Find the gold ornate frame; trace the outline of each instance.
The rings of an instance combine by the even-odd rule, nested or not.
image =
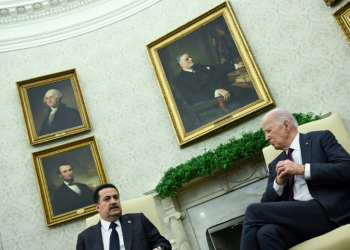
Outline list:
[[[340,27],[346,38],[349,43],[350,43],[350,2],[348,2],[338,10],[332,14]]]
[[[60,214],[54,216],[53,203],[51,197],[54,197],[54,191],[58,189],[58,185],[63,185],[63,180],[56,181],[57,185],[53,185],[55,178],[60,179],[56,174],[58,164],[49,164],[55,162],[62,158],[70,160],[69,163],[73,162],[75,181],[79,183],[86,183],[90,182],[89,188],[93,188],[97,186],[108,182],[105,172],[97,143],[95,137],[93,136],[50,148],[32,153],[32,158],[42,205],[46,223],[47,226],[51,226],[87,215],[96,212],[94,204],[84,207],[80,207],[75,210]],[[82,157],[82,152],[89,152],[89,153]],[[76,173],[80,173],[80,178]]]
[[[81,88],[76,69],[71,69],[69,70],[60,72],[30,79],[16,82],[20,102],[24,120],[29,145],[33,145],[53,140],[93,129],[91,123]],[[46,134],[40,136],[39,133],[38,128],[47,114],[48,110],[47,105],[42,103],[46,91],[53,88],[58,89],[62,92],[60,85],[65,91],[63,100],[65,100],[65,93],[69,97],[70,101],[76,108],[80,115],[82,125],[80,125],[52,133]],[[30,90],[31,96],[28,95]]]
[[[273,99],[258,67],[251,51],[245,39],[242,31],[232,9],[229,2],[225,2],[221,4],[171,32],[148,44],[146,48],[162,95],[176,136],[179,146],[182,147],[193,142],[213,134],[259,113],[267,109],[272,108],[275,104]],[[161,50],[187,36],[204,26],[221,17],[223,17],[227,25],[229,31],[239,52],[241,58],[245,64],[246,70],[249,75],[253,86],[259,98],[260,99],[221,117],[198,128],[191,131],[186,131],[178,108],[175,101],[173,92],[169,83],[172,79],[168,79],[159,52]]]

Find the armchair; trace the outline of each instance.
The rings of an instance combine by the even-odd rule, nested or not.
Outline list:
[[[348,250],[350,246],[350,239],[349,235],[350,229],[350,224],[338,228],[326,234],[311,239],[295,246],[289,249],[290,250]],[[311,131],[326,130],[330,130],[335,136],[338,141],[344,148],[348,152],[350,152],[350,138],[348,133],[340,116],[336,113],[326,118],[299,126],[299,132],[306,133]],[[264,158],[267,166],[272,161],[283,151],[279,150],[275,150],[271,145],[263,149]]]

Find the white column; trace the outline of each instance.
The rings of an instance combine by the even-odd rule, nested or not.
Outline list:
[[[185,218],[185,213],[181,212],[177,203],[176,198],[166,198],[162,200],[162,206],[163,204],[165,214],[164,223],[170,223],[170,227],[172,231],[172,233],[175,238],[176,245],[178,250],[191,250],[190,244],[186,234],[181,220]]]

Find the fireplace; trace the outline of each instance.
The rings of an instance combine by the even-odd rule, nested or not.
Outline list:
[[[211,233],[211,237],[218,247],[215,249],[226,249],[221,247],[227,243],[217,243],[216,241],[221,238],[219,230],[213,229],[215,225],[222,225],[222,235],[231,234],[234,230],[235,237],[240,239],[240,223],[236,219],[240,217],[242,219],[246,209],[249,204],[259,202],[266,187],[268,172],[264,161],[260,154],[253,157],[243,159],[224,170],[217,171],[214,175],[196,179],[185,185],[180,189],[175,197],[156,201],[160,217],[164,220],[163,228],[166,236],[170,241],[174,250],[204,250],[209,249],[206,234],[207,228]],[[144,194],[152,194],[156,195],[153,190]],[[229,225],[224,229],[223,225]]]
[[[207,229],[206,234],[207,241],[209,250],[240,250],[240,245],[244,215],[238,217],[220,224],[211,227]]]

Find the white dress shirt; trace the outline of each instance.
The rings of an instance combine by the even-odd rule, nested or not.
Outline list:
[[[314,199],[311,195],[307,186],[306,181],[311,179],[310,170],[310,164],[306,162],[305,167],[305,171],[304,175],[294,175],[293,195],[293,199],[301,201],[306,201]],[[291,148],[293,149],[292,156],[294,162],[298,164],[302,164],[302,159],[300,145],[300,133],[298,133],[294,139],[290,147]],[[278,195],[280,196],[282,195],[285,184],[285,183],[281,186],[277,184],[275,179],[275,181],[273,187]],[[288,154],[288,150],[285,150],[286,154]]]
[[[51,107],[51,112],[50,113],[48,123],[49,121],[49,126],[51,126],[51,124],[55,115],[56,111],[57,113],[58,108],[55,108]]]
[[[67,186],[69,188],[78,194],[81,195],[81,191],[79,187],[76,185],[68,185],[71,184],[65,181],[64,182]]]
[[[100,219],[101,223],[101,231],[104,249],[105,250],[109,250],[110,241],[110,237],[112,230],[112,228],[110,228],[110,224],[111,222]],[[123,238],[123,234],[121,224],[119,220],[119,219],[116,221],[114,222],[118,225],[115,228],[117,232],[119,237],[120,249],[121,250],[125,250],[124,242]]]

